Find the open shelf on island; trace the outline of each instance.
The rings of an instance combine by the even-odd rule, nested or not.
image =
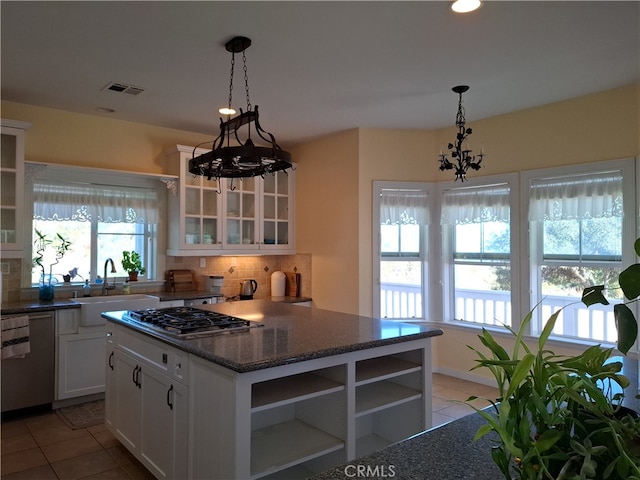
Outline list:
[[[403,403],[413,400],[422,396],[420,391],[393,382],[385,381],[381,381],[357,387],[356,392],[356,416],[368,414]]]
[[[257,383],[252,386],[252,412],[257,412],[266,409],[284,405],[288,403],[300,401],[320,395],[333,393],[345,389],[344,383],[339,382],[314,373],[309,372]]]
[[[356,368],[356,385],[361,385],[367,383],[381,380],[403,374],[418,371],[422,368],[422,364],[394,356],[385,356],[365,360],[358,362]]]
[[[328,453],[344,448],[344,441],[301,421],[295,419],[252,431],[251,440],[251,478],[256,479],[296,465]]]

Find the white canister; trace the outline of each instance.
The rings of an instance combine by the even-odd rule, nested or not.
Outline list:
[[[271,276],[271,296],[277,297],[281,297],[285,296],[285,291],[286,277],[284,273],[280,271],[274,271]]]

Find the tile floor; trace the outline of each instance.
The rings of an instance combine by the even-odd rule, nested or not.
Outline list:
[[[1,480],[128,480],[133,479],[150,480],[154,477],[134,458],[119,443],[103,425],[83,429],[73,430],[67,427],[53,411],[5,421],[1,425]],[[465,400],[471,395],[495,399],[497,389],[439,374],[433,374],[433,426],[442,424],[474,412],[471,408],[451,400]],[[486,402],[476,400],[477,406],[486,406]]]

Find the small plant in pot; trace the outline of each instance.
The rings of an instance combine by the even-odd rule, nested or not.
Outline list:
[[[55,279],[52,272],[54,265],[57,265],[71,247],[71,243],[58,233],[54,239],[51,239],[45,234],[35,228],[36,239],[34,243],[36,250],[36,254],[33,259],[33,265],[40,269],[39,299],[42,301],[48,301],[53,300]],[[45,261],[51,261],[48,274],[46,273]],[[51,247],[52,251],[48,249]]]
[[[146,269],[142,265],[141,257],[140,254],[133,250],[131,251],[123,251],[123,258],[121,263],[124,270],[129,273],[129,281],[138,281],[138,274],[144,275],[146,273]]]

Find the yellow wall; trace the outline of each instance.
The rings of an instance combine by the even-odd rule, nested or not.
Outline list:
[[[25,156],[27,161],[41,162],[148,173],[177,173],[177,169],[171,169],[165,159],[163,152],[166,148],[180,144],[193,145],[213,138],[194,133],[88,115],[79,114],[58,110],[8,102],[2,102],[2,118],[29,122],[33,125],[26,133]]]
[[[351,130],[307,143],[290,150],[295,162],[299,163],[296,173],[296,233],[297,251],[301,253],[312,253],[312,294],[315,307],[350,313],[358,313],[358,215],[359,211],[358,188],[358,130]]]
[[[360,129],[359,186],[359,225],[358,250],[360,266],[358,281],[359,285],[358,308],[361,315],[373,315],[372,294],[372,186],[374,180],[399,181],[427,181],[432,174],[429,163],[436,164],[435,158],[431,154],[435,149],[437,144],[434,132],[418,130]]]
[[[473,128],[473,133],[469,138],[470,147],[477,152],[483,145],[487,155],[483,168],[473,175],[479,176],[598,161],[633,157],[640,153],[640,85],[632,85],[539,107],[466,123]],[[439,145],[445,145],[456,137],[453,128],[436,131]],[[442,181],[452,177],[451,172],[439,172],[433,180]]]

